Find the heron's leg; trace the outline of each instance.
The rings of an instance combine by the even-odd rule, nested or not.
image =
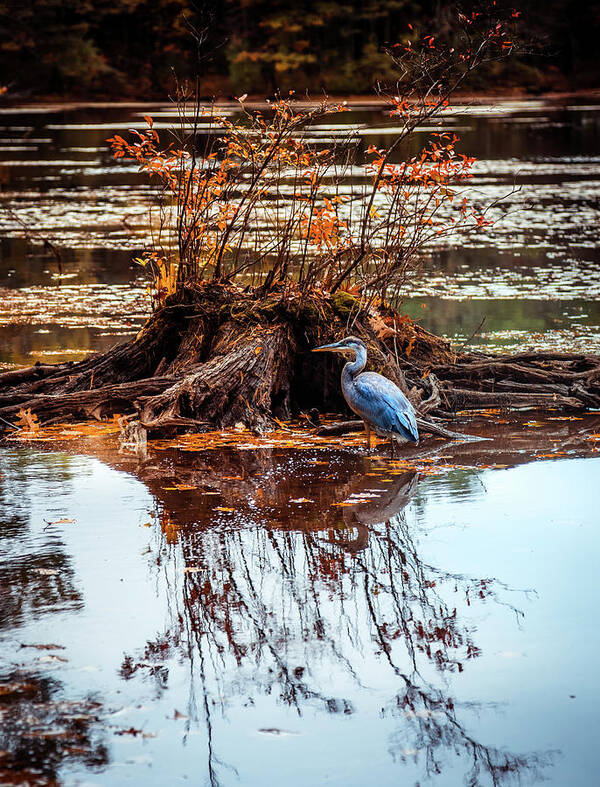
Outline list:
[[[367,447],[369,451],[371,448],[371,430],[369,425],[366,421],[364,422],[367,438]]]
[[[391,438],[391,458],[394,459],[395,455],[395,442],[393,438]]]

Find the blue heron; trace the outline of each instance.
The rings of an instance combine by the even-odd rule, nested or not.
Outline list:
[[[372,372],[363,372],[367,358],[367,347],[361,339],[351,336],[335,343],[314,348],[313,352],[323,352],[354,353],[354,360],[346,363],[343,368],[341,377],[342,391],[347,404],[364,422],[367,435],[367,445],[371,445],[371,429],[380,436],[391,438],[393,448],[394,440],[418,443],[419,438],[414,408],[396,384],[382,375]]]

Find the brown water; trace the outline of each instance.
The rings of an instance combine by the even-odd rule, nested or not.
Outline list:
[[[216,785],[414,785],[597,784],[598,626],[597,572],[600,417],[493,413],[457,420],[457,428],[489,439],[456,444],[430,439],[391,462],[384,447],[295,445],[197,451],[152,446],[144,457],[120,453],[114,438],[0,446],[0,784],[169,785],[181,782]],[[485,201],[506,192],[515,174],[523,190],[500,209],[506,214],[493,235],[463,238],[452,248],[433,248],[407,308],[436,331],[465,340],[486,317],[476,341],[485,346],[585,347],[600,352],[597,232],[600,186],[597,106],[536,101],[469,109],[446,121],[461,130],[466,149],[482,158],[475,184]],[[152,196],[131,167],[112,162],[103,140],[150,112],[169,125],[158,107],[34,108],[0,113],[1,201],[61,247],[62,264],[38,243],[26,243],[12,212],[0,216],[0,363],[8,367],[43,359],[74,358],[124,339],[142,323],[147,307],[145,285],[128,259],[147,241],[145,215]],[[368,144],[390,138],[383,114],[367,108],[343,117]],[[325,127],[314,131],[323,141],[337,130]]]
[[[600,218],[600,102],[589,98],[555,100],[508,101],[487,105],[459,107],[444,118],[445,127],[461,135],[461,149],[479,158],[471,188],[472,200],[483,205],[500,200],[490,216],[498,222],[486,233],[456,238],[451,246],[431,247],[421,279],[406,294],[405,308],[430,328],[463,342],[475,332],[472,344],[510,349],[523,347],[600,350],[600,263],[596,233]],[[163,136],[174,123],[173,107],[154,105],[114,105],[97,107],[55,106],[0,110],[0,365],[11,366],[42,360],[80,358],[88,351],[103,349],[133,334],[143,321],[148,305],[145,284],[132,259],[149,240],[148,214],[153,192],[131,163],[113,160],[105,139],[132,126],[144,126],[143,115],[152,114]],[[389,144],[396,130],[382,108],[358,107],[312,129],[314,141],[323,145],[350,138],[365,146]],[[41,243],[48,238],[60,250],[61,262]],[[348,190],[361,180],[361,173],[355,169],[348,181]],[[424,142],[428,129],[423,129],[412,143],[414,149]],[[24,239],[23,222],[28,226],[29,243]]]

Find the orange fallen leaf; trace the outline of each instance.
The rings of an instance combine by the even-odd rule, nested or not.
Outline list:
[[[32,413],[30,408],[25,409],[21,408],[18,412],[18,418],[16,424],[17,427],[23,431],[33,432],[34,433],[39,431],[40,426],[38,416],[34,413]]]
[[[57,525],[75,523],[77,520],[73,518],[63,518],[54,521],[50,521],[44,520],[45,521],[47,525]]]
[[[30,414],[32,422],[29,426],[18,424],[21,428],[16,432],[9,435],[7,439],[13,441],[27,441],[31,440],[44,441],[59,441],[70,440],[82,437],[93,437],[119,433],[120,429],[119,423],[114,420],[104,422],[94,421],[74,423],[55,424],[51,426],[40,426],[36,414]],[[26,422],[28,413],[24,412],[24,417]]]

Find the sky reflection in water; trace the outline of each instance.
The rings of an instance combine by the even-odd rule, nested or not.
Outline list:
[[[595,784],[597,773],[594,733],[598,693],[596,674],[598,588],[590,572],[589,555],[597,550],[598,459],[573,458],[522,465],[500,470],[460,469],[425,478],[375,457],[332,451],[210,452],[183,457],[174,451],[139,461],[113,455],[109,465],[91,457],[10,447],[1,453],[0,541],[2,684],[35,686],[0,699],[3,716],[0,748],[14,754],[13,769],[27,760],[70,784],[175,783],[180,778],[216,784],[396,784],[430,780],[441,785],[508,783]],[[19,645],[54,644],[62,649],[40,650]],[[195,487],[177,491],[176,483]]]

